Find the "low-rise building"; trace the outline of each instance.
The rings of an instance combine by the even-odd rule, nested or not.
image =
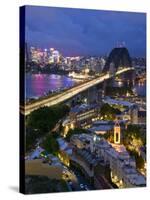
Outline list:
[[[146,181],[145,176],[144,176],[137,171],[135,161],[130,156],[123,145],[111,144],[106,141],[107,140],[101,139],[96,145],[96,149],[99,156],[103,157],[105,162],[109,162],[110,167],[111,171],[111,175],[112,181],[113,182],[120,188],[129,187],[140,187],[146,185]],[[133,170],[129,170],[129,174],[127,177],[125,174],[126,171],[123,170],[128,167],[129,168]],[[134,180],[133,182],[133,178],[134,176]]]
[[[92,141],[93,137],[91,135],[83,134],[77,135],[79,134],[75,135],[77,134],[74,135],[71,137],[70,142],[76,147],[80,149],[86,149],[90,148],[91,139]]]
[[[103,159],[104,163],[104,165],[109,164],[111,172],[111,181],[116,184],[119,188],[132,187],[141,187],[146,185],[146,179],[144,175],[137,171],[136,166],[135,160],[130,156],[124,145],[120,144],[113,144],[109,142],[103,138],[96,138],[92,135],[85,134],[81,134],[81,135],[72,136],[71,140],[74,145],[78,148],[82,150],[82,152],[84,148],[92,153],[94,153],[97,159]],[[90,144],[86,145],[86,141],[89,141]],[[85,155],[86,157],[86,152]]]
[[[113,123],[109,121],[99,120],[94,122],[93,121],[92,125],[88,130],[98,135],[103,135],[112,131],[114,126],[114,123]]]
[[[59,152],[58,156],[59,158],[62,162],[64,164],[67,166],[71,165],[70,164],[70,158],[72,154],[72,148],[64,139],[60,138],[57,139],[59,146]]]
[[[74,121],[76,126],[79,127],[83,127],[88,126],[86,125],[93,123],[91,122],[97,119],[99,119],[100,109],[100,108],[99,104],[90,104],[92,105],[85,104],[81,104],[83,105],[78,105],[72,108],[69,115],[70,119],[70,121]]]

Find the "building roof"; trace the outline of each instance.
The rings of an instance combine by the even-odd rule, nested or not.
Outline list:
[[[86,111],[89,110],[99,107],[99,105],[97,104],[89,104],[91,105],[87,104],[80,104],[82,105],[78,105],[74,107],[70,110],[70,112],[77,113],[81,113]]]
[[[77,153],[82,156],[83,159],[90,164],[95,165],[97,164],[99,160],[96,158],[95,157],[92,153],[87,150],[85,150],[77,149]]]
[[[135,105],[136,104],[126,101],[113,99],[108,97],[103,100],[105,103],[111,104],[120,105],[128,107],[131,107]]]
[[[104,120],[98,120],[94,122],[93,123],[94,126],[101,125],[107,125],[112,123],[112,121]]]
[[[113,126],[111,125],[101,125],[97,126],[94,126],[88,129],[91,131],[95,132],[102,131],[106,132],[112,130],[113,128]]]
[[[57,140],[59,145],[60,150],[64,151],[69,155],[73,154],[72,153],[72,149],[68,143],[63,139],[62,138],[58,138]]]
[[[46,151],[44,149],[39,146],[30,154],[30,155],[25,158],[28,160],[32,160],[39,157],[41,153],[41,152]]]

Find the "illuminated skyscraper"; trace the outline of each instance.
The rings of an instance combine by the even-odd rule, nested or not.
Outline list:
[[[30,49],[31,59],[32,62],[36,62],[37,64],[38,60],[37,51],[35,47],[31,47]]]
[[[54,50],[52,55],[54,59],[55,64],[56,63],[59,63],[59,60],[60,56],[59,51],[55,50]]]

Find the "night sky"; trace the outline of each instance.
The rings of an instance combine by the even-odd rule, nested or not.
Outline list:
[[[111,49],[117,45],[117,42],[124,42],[129,51],[131,56],[145,56],[146,50],[146,15],[143,13],[133,13],[125,12],[105,11],[93,10],[77,9],[55,8],[35,6],[26,6],[26,40],[28,44],[37,47],[44,48],[48,48],[53,47],[60,51],[64,56],[87,55],[101,55],[108,54],[111,50]]]

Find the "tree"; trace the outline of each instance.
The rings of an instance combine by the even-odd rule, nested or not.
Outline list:
[[[142,157],[142,156],[137,155],[135,158],[136,162],[136,166],[138,169],[142,169],[144,166],[144,161]]]
[[[59,145],[54,135],[50,134],[48,135],[47,135],[43,141],[42,146],[47,152],[52,154],[57,155],[59,150]]]
[[[28,116],[27,121],[27,127],[29,127],[33,129],[37,129],[42,133],[44,133],[50,131],[53,127],[54,129],[55,124],[63,117],[69,112],[69,107],[66,105],[55,105],[57,106],[47,107],[43,107],[38,109],[34,111]]]
[[[39,131],[27,128],[26,130],[25,145],[26,151],[30,151],[33,147],[34,149],[34,147],[36,143],[37,137],[38,139],[40,134]]]
[[[140,128],[138,126],[134,125],[128,125],[127,130],[124,131],[124,133],[123,142],[126,147],[132,151],[136,151],[138,152],[140,147],[142,147],[145,143],[143,135],[141,132]]]
[[[107,104],[103,104],[102,108],[101,106],[101,112],[100,110],[101,116],[104,118],[102,119],[110,120],[114,120],[116,115],[116,114],[120,114],[121,113],[119,109],[115,108],[114,108],[108,104],[106,103]]]
[[[36,110],[31,113],[26,119],[26,151],[28,151],[33,147],[37,140],[38,139],[45,136],[45,135],[53,129],[60,119],[61,119],[69,112],[69,108],[68,106],[63,104],[63,105],[60,104],[55,106],[49,107],[43,107]]]

